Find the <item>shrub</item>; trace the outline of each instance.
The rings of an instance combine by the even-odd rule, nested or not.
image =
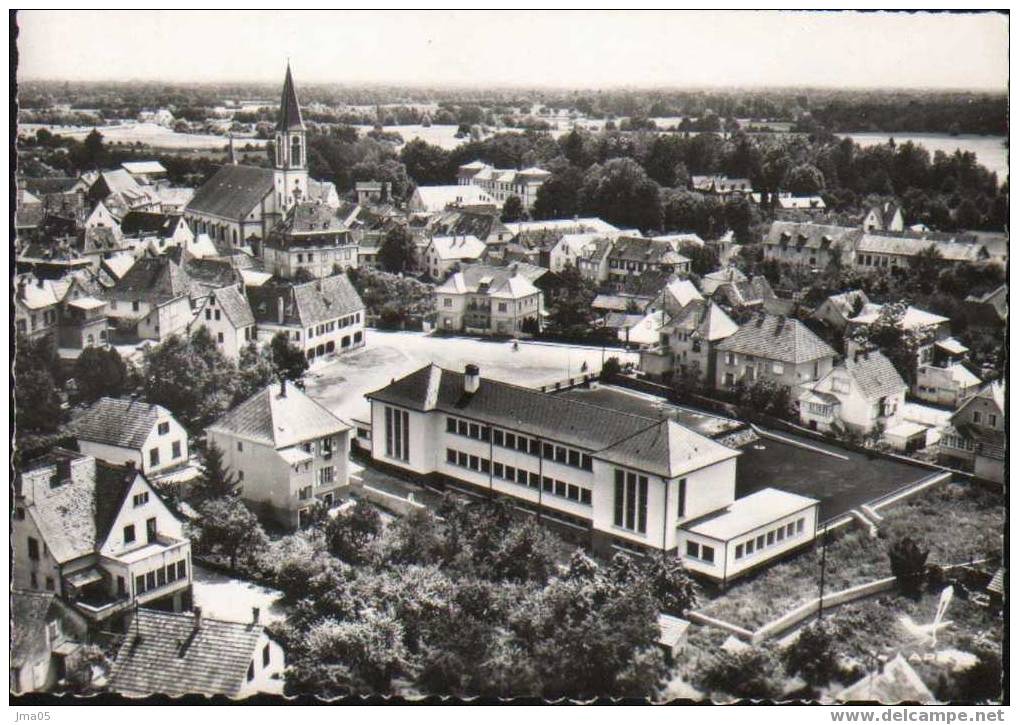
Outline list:
[[[912,538],[904,537],[895,541],[889,548],[888,554],[892,573],[898,581],[901,591],[910,594],[918,594],[924,578],[926,562],[930,551],[922,549]]]
[[[701,689],[713,693],[724,693],[740,699],[776,699],[781,693],[781,685],[775,674],[779,669],[772,654],[768,650],[752,647],[735,653],[720,650],[702,671],[700,682]]]
[[[782,657],[787,673],[792,676],[801,676],[803,680],[813,687],[820,687],[829,683],[839,670],[833,635],[830,629],[822,623],[816,622],[803,628],[797,638],[783,653]]]

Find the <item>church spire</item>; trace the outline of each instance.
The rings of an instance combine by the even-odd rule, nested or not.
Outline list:
[[[290,65],[288,61],[280,108],[280,119],[277,130],[282,131],[297,129],[305,130],[293,80]]]

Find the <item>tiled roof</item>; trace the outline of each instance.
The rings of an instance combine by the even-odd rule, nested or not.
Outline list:
[[[467,265],[459,272],[453,275],[441,285],[435,289],[435,293],[449,293],[453,294],[476,293],[485,282],[488,286],[488,294],[493,297],[516,299],[539,293],[539,291],[521,268],[526,266],[531,274],[535,268],[543,273],[544,269],[518,263],[509,266],[501,267],[486,265]]]
[[[78,182],[78,177],[42,177],[34,178],[30,177],[28,178],[19,179],[19,185],[39,196],[50,194],[62,194],[70,191]]]
[[[990,592],[999,595],[1003,595],[1004,591],[1004,568],[998,568],[986,588]]]
[[[223,166],[204,184],[200,187],[186,207],[187,212],[213,215],[230,219],[240,219],[247,216],[273,189],[273,169],[241,165],[228,164]]]
[[[903,256],[914,256],[932,246],[937,250],[943,260],[950,261],[978,261],[987,253],[982,244],[957,241],[944,241],[923,236],[918,237],[873,233],[864,233],[857,246],[857,253],[876,253]]]
[[[364,310],[364,303],[344,273],[297,285],[270,281],[258,287],[249,287],[245,290],[257,322],[279,324],[280,318],[279,304],[283,305],[283,321],[285,325],[306,327]]]
[[[59,564],[93,553],[105,540],[127,493],[139,472],[130,469],[99,463],[94,458],[59,449],[55,453],[71,460],[71,479],[62,481],[56,481],[50,485],[35,485],[31,502],[28,506],[53,557]],[[44,467],[53,467],[55,477],[58,469],[55,462],[44,462]]]
[[[713,294],[716,299],[720,298],[733,307],[739,307],[763,304],[766,300],[775,299],[776,296],[769,282],[764,276],[758,275],[749,280],[725,282],[719,285]]]
[[[194,297],[204,296],[213,290],[234,285],[241,281],[240,273],[228,259],[198,258],[185,255],[185,259],[181,269],[189,293]]]
[[[105,183],[111,194],[117,194],[140,195],[144,192],[132,175],[123,169],[114,169],[100,172],[100,177]]]
[[[272,383],[215,421],[208,429],[258,440],[279,450],[310,440],[338,433],[348,429],[347,425],[291,383]],[[285,386],[285,395],[281,395],[282,386]]]
[[[881,353],[876,350],[858,355],[853,355],[844,360],[841,366],[853,377],[862,393],[867,400],[877,400],[885,396],[896,395],[905,391],[907,386],[901,376],[890,361]]]
[[[213,291],[211,295],[235,328],[242,328],[255,324],[255,319],[247,299],[237,286],[228,286]]]
[[[272,230],[272,236],[332,234],[348,230],[337,213],[337,210],[321,202],[302,202],[293,206]]]
[[[264,630],[262,626],[253,623],[243,624],[204,618],[200,627],[195,627],[195,615],[190,612],[175,613],[138,608],[109,674],[109,687],[114,692],[138,696],[161,694],[174,696],[189,694],[236,696],[246,681],[248,667],[254,659],[260,667],[259,654],[256,650]]]
[[[444,211],[449,205],[467,205],[490,204],[494,203],[493,199],[480,188],[472,185],[439,185],[435,186],[418,186],[416,192],[426,210],[432,212]]]
[[[936,698],[906,659],[899,653],[879,671],[868,674],[858,681],[835,695],[835,699],[840,702],[876,702],[894,704],[905,702],[918,702],[922,704],[932,704],[936,702]]]
[[[739,330],[719,344],[718,350],[737,353],[777,361],[798,364],[825,357],[832,357],[836,354],[834,350],[798,320],[763,314],[741,326]]]
[[[613,463],[653,473],[664,478],[671,478],[738,456],[739,452],[722,445],[671,420],[663,420],[638,432],[599,452],[598,457]]]
[[[189,283],[180,266],[166,256],[139,258],[116,283],[110,293],[113,298],[127,300],[144,299],[158,304],[189,294]]]
[[[133,449],[141,449],[155,425],[160,415],[169,416],[170,412],[161,406],[138,400],[102,397],[85,412],[73,420],[69,427],[76,437],[82,440]]]
[[[157,235],[165,237],[171,236],[174,232],[181,219],[181,214],[166,214],[154,212],[138,211],[130,211],[122,218],[120,227],[123,234],[131,236],[140,235]]]
[[[690,332],[696,332],[700,339],[712,342],[726,338],[738,331],[739,327],[714,301],[695,300],[683,308],[669,323],[670,327]]]
[[[905,310],[897,325],[902,329],[909,330],[939,325],[950,320],[946,317],[910,306]],[[870,303],[866,303],[857,317],[850,318],[849,322],[866,325],[874,323],[878,320],[885,305]]]
[[[304,129],[300,106],[297,96],[289,64],[288,63],[281,99],[279,121],[277,125],[277,130],[283,130]]]
[[[853,248],[862,235],[862,230],[852,227],[783,221],[775,221],[771,225],[767,234],[764,239],[764,244],[770,246],[786,246],[796,248],[819,249],[827,249],[836,244],[844,249]]]
[[[30,275],[24,274],[18,276],[15,282],[15,296],[19,303],[32,310],[48,308],[61,302],[68,289],[67,282],[37,278]]]
[[[691,281],[684,279],[674,279],[668,283],[664,291],[667,294],[681,307],[683,307],[696,300],[703,300],[703,297],[696,287]]]
[[[869,303],[869,299],[863,290],[851,290],[838,294],[829,296],[827,300],[847,319],[851,317],[858,299],[861,301],[861,307]]]
[[[440,236],[459,236],[469,235],[484,240],[493,234],[497,235],[501,233],[508,239],[510,232],[509,228],[500,220],[498,214],[457,210],[450,210],[433,221],[432,228]]]
[[[437,236],[431,239],[430,244],[439,258],[445,261],[468,259],[478,259],[486,250],[485,244],[475,237],[470,235],[453,237],[449,236]]]
[[[673,427],[662,427],[662,420],[620,411],[481,377],[478,390],[472,394],[464,394],[464,374],[428,365],[366,396],[370,399],[421,411],[435,410],[465,417],[591,451],[595,456],[660,475],[670,475],[676,471],[686,471],[737,455],[736,451],[722,447],[708,439],[673,423]]]
[[[616,241],[609,257],[626,261],[636,261],[655,264],[677,264],[689,261],[686,257],[675,252],[669,242],[643,238],[631,237],[622,237]]]

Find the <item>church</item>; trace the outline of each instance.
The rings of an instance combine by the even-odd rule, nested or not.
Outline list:
[[[195,234],[207,233],[214,242],[235,247],[250,245],[255,250],[289,209],[302,200],[327,199],[336,195],[333,185],[309,179],[307,165],[307,130],[304,124],[290,67],[288,63],[282,94],[279,121],[276,128],[273,163],[271,168],[237,164],[231,149],[230,161],[216,172],[195,194],[184,210],[184,215]]]

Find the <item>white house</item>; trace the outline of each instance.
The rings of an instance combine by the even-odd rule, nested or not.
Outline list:
[[[312,360],[327,355],[362,347],[365,343],[364,304],[345,273],[301,284],[267,282],[259,286],[246,286],[246,294],[256,321],[258,338],[262,342],[268,342],[281,331]]]
[[[42,459],[27,465],[16,479],[12,536],[14,554],[13,583],[16,588],[55,593],[93,624],[112,631],[122,615],[135,605],[150,605],[178,612],[191,606],[191,543],[184,535],[182,522],[138,469],[97,463],[94,457],[57,448]]]
[[[741,521],[743,506],[734,494],[738,453],[673,421],[634,415],[481,377],[476,365],[467,365],[463,374],[428,365],[370,394],[372,456],[376,462],[442,485],[488,496],[509,496],[518,507],[535,512],[542,520],[588,537],[596,550],[642,554],[664,552],[687,557],[691,540],[697,543],[696,565],[688,562],[690,568],[716,580],[727,580],[732,572],[696,530],[709,521],[730,521],[731,539],[766,527],[793,524],[795,545],[812,541],[817,502],[802,498],[796,505],[748,506],[758,513],[749,521]],[[753,565],[770,559],[771,553],[756,558]]]
[[[452,275],[434,290],[438,330],[484,334],[528,336],[539,330],[543,313],[543,294],[514,264],[507,267],[495,267],[484,265],[467,265],[463,270]]]
[[[813,429],[827,431],[840,427],[864,434],[869,433],[880,423],[886,430],[894,428],[902,422],[906,394],[908,387],[888,358],[879,352],[854,350],[852,354],[815,382],[802,385],[799,397],[799,414],[801,422]]]
[[[533,207],[538,190],[552,176],[551,172],[533,166],[522,170],[510,169],[498,169],[479,160],[458,167],[458,185],[478,187],[494,198],[500,208],[510,196],[515,196],[520,199],[525,210]]]
[[[130,464],[151,477],[188,463],[188,433],[166,408],[139,400],[102,397],[80,416],[73,420],[69,427],[77,440],[79,451],[115,465]]]
[[[459,208],[477,206],[483,206],[496,207],[495,199],[479,187],[474,186],[448,185],[439,185],[435,186],[417,186],[408,203],[408,208],[411,212],[420,213],[438,213],[450,208]]]
[[[237,361],[241,352],[249,343],[257,340],[257,330],[254,317],[247,298],[238,286],[230,286],[211,291],[209,295],[201,300],[190,328],[206,327],[220,352],[230,360]]]
[[[432,279],[441,281],[446,278],[454,266],[470,264],[480,262],[486,250],[486,245],[471,234],[457,237],[447,236],[440,236],[432,237],[427,244],[423,257],[426,272]]]
[[[338,493],[348,485],[349,426],[313,400],[293,384],[283,381],[269,385],[221,417],[206,429],[208,440],[222,450],[224,466],[238,478],[241,497],[262,514],[289,528],[303,527],[312,506],[318,503],[330,507],[337,502]]]

